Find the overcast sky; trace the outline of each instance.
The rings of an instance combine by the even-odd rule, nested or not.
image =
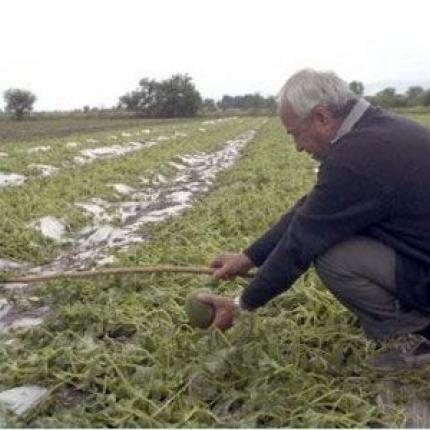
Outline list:
[[[335,70],[344,80],[361,80],[369,91],[374,83],[393,81],[430,82],[430,39],[429,32],[430,2],[426,0],[324,0],[175,0],[0,0],[0,94],[9,87],[30,89],[38,97],[34,110],[47,110],[80,108],[84,105],[109,107],[116,104],[119,96],[136,88],[141,77],[160,79],[168,78],[174,73],[189,73],[202,96],[218,99],[224,94],[234,95],[255,92],[267,95],[276,93],[290,74],[303,67]]]

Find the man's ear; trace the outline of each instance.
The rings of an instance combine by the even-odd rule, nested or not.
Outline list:
[[[318,123],[324,126],[330,125],[334,118],[332,112],[327,109],[327,108],[323,107],[319,106],[321,107],[316,107],[313,112],[314,117]]]

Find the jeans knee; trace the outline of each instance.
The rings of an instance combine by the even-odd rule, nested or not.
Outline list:
[[[353,237],[345,241],[338,243],[316,258],[314,262],[314,266],[319,276],[329,290],[337,291],[339,288],[344,289],[348,289],[351,280],[357,276],[356,271],[356,251],[358,238]]]
[[[314,262],[314,266],[319,276],[324,279],[324,278],[338,274],[342,271],[342,253],[340,253],[336,245],[328,250],[322,255],[318,256]]]

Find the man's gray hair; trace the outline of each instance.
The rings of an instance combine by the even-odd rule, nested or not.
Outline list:
[[[356,101],[358,97],[348,86],[346,82],[339,78],[334,72],[327,71],[317,71],[310,69],[304,69],[297,72],[289,78],[279,93],[279,110],[287,100],[294,111],[300,118],[306,118],[316,106],[322,106],[327,108],[336,116],[341,117],[345,116],[346,112],[352,101]]]

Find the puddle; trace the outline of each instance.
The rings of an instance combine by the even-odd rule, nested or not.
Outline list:
[[[238,117],[227,117],[225,118],[221,118],[213,120],[207,120],[202,122],[201,124],[204,125],[210,125],[217,124],[225,122],[233,121],[238,119]]]
[[[0,320],[3,318],[11,311],[12,307],[12,306],[5,298],[1,298],[0,301]]]
[[[18,263],[12,260],[0,258],[0,270],[6,271],[17,270],[22,268],[26,265],[19,263]]]
[[[208,191],[217,174],[221,171],[233,165],[239,155],[242,148],[251,141],[255,134],[252,130],[242,134],[235,139],[226,142],[223,148],[212,153],[197,153],[185,155],[177,158],[174,162],[177,166],[177,174],[170,178],[157,174],[143,190],[137,190],[124,184],[114,184],[118,191],[122,191],[130,197],[130,201],[122,202],[108,202],[97,198],[75,204],[90,214],[92,224],[85,227],[75,234],[74,245],[68,252],[47,265],[33,269],[37,272],[86,268],[90,264],[106,260],[110,254],[112,249],[123,249],[142,242],[147,239],[140,230],[146,223],[160,222],[172,216],[177,215],[193,205],[193,200],[201,194]],[[62,223],[58,228],[58,237],[65,233],[65,228]]]
[[[168,163],[170,164],[168,165],[170,165],[178,170],[183,170],[187,168],[187,166],[172,161]]]
[[[8,330],[12,331],[18,329],[22,329],[34,327],[39,325],[43,322],[44,318],[41,317],[37,318],[25,317],[21,317],[13,322],[8,326]]]
[[[172,216],[178,215],[186,209],[191,207],[197,197],[210,189],[213,181],[219,172],[232,166],[239,155],[242,148],[254,138],[256,132],[252,130],[240,135],[235,139],[227,141],[221,150],[210,153],[197,153],[176,157],[175,164],[178,173],[169,179],[159,173],[151,180],[141,178],[145,188],[141,190],[137,190],[124,184],[113,184],[119,190],[127,193],[131,200],[124,202],[109,202],[99,198],[93,198],[86,202],[75,203],[91,216],[91,223],[74,234],[73,244],[68,251],[48,264],[30,269],[30,273],[42,273],[76,269],[85,269],[92,264],[108,264],[111,258],[112,249],[124,249],[143,242],[147,238],[141,230],[144,224],[163,221]],[[32,224],[39,228],[43,235],[57,241],[61,241],[68,231],[64,221],[51,216],[47,216]],[[14,288],[24,288],[26,286],[18,285]]]
[[[86,149],[81,150],[79,156],[74,156],[74,162],[81,165],[90,163],[98,159],[112,158],[112,157],[124,155],[129,153],[138,151],[144,149],[149,148],[157,144],[156,142],[148,142],[144,143],[140,142],[131,142],[126,145],[117,145],[101,147]]]
[[[49,145],[45,145],[47,146],[38,146],[30,148],[27,151],[27,153],[47,152],[47,151],[51,150],[51,146]]]
[[[32,169],[38,170],[41,174],[42,177],[48,177],[52,175],[57,173],[60,169],[56,167],[51,165],[37,164],[31,164],[28,166],[31,170]]]
[[[25,176],[19,174],[13,173],[0,173],[0,188],[8,186],[17,186],[21,185],[25,182],[26,178]]]
[[[42,235],[53,240],[57,241],[61,241],[67,232],[67,230],[65,222],[52,216],[45,216],[31,225],[39,229]]]
[[[95,221],[97,222],[110,221],[112,217],[107,214],[106,209],[109,205],[108,201],[98,198],[92,198],[89,202],[81,203],[76,203],[75,205],[83,209],[91,215],[92,215]]]
[[[79,146],[81,144],[78,142],[68,142],[64,145],[68,148],[75,148]]]
[[[18,283],[10,283],[6,284],[0,284],[1,285],[3,289],[10,291],[24,291],[30,288],[29,285],[30,284]]]
[[[191,200],[193,196],[193,192],[191,191],[172,191],[168,196],[168,198],[175,202],[177,202],[181,204],[184,204]]]
[[[125,145],[117,145],[94,148],[80,150],[80,155],[75,156],[73,160],[74,164],[83,165],[89,164],[99,159],[111,158],[146,149],[160,143],[152,140],[147,142],[130,142]],[[23,175],[14,173],[0,173],[0,188],[8,186],[18,186],[23,184],[27,178]],[[40,164],[30,164],[28,167],[39,171],[42,177],[47,177],[55,175],[61,169],[55,166]],[[51,146],[39,146],[28,149],[28,153],[51,150]],[[74,148],[81,144],[77,142],[69,142],[65,145],[70,148]],[[69,168],[71,167],[69,162],[64,162],[62,167]],[[171,138],[164,136],[160,136],[159,140],[168,140]],[[97,143],[96,139],[87,139],[87,142],[93,143]],[[4,153],[6,157],[8,154]]]
[[[26,329],[40,325],[50,310],[48,306],[38,307],[34,308],[34,303],[32,304],[30,300],[27,300],[25,306],[21,305],[15,307],[8,303],[4,304],[1,308],[0,313],[0,333],[6,334],[12,331],[20,329]]]
[[[103,259],[102,257],[98,262],[97,260],[97,266],[102,266],[114,264],[116,261],[116,260],[115,256],[111,255],[104,257]]]
[[[153,182],[153,184],[166,184],[167,182],[167,180],[165,176],[161,174],[158,174]]]
[[[120,183],[118,184],[114,184],[111,186],[115,189],[114,190],[121,194],[127,195],[137,190],[133,189],[135,188],[129,186],[125,184],[120,184]]]
[[[27,386],[22,386],[0,392],[0,402],[6,406],[17,415],[22,415],[39,404],[42,399],[48,392],[48,390],[40,386],[34,385],[29,385]],[[3,416],[0,421],[4,421]]]

